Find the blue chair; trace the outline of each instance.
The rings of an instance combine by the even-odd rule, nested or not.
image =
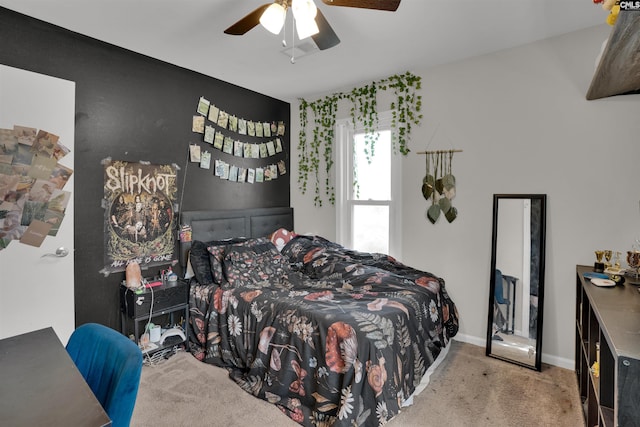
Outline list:
[[[67,351],[112,422],[113,427],[124,427],[129,426],[135,403],[139,386],[143,360],[141,351],[135,343],[125,336],[110,328],[100,324],[88,323],[77,328],[72,334],[66,347]]]
[[[498,309],[499,314],[498,317],[502,320],[503,324],[501,326],[502,332],[514,333],[515,313],[515,288],[517,279],[515,277],[502,274],[501,270],[497,269],[495,271],[495,303],[497,304],[506,306],[506,316]],[[505,281],[508,288],[507,297],[504,296],[504,289]]]

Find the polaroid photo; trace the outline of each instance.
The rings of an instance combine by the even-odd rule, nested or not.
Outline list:
[[[247,172],[246,168],[239,167],[238,170],[238,177],[237,181],[240,183],[244,183],[246,180],[246,172]]]
[[[252,158],[253,156],[252,152],[253,144],[248,143],[244,143],[243,145],[244,157],[247,158]]]
[[[224,163],[222,160],[216,159],[214,165],[214,176],[220,177],[223,175],[224,169]]]
[[[203,116],[193,116],[192,125],[192,132],[199,133],[204,133],[205,119]]]
[[[200,162],[201,150],[200,146],[196,144],[190,144],[189,148],[190,152],[190,161],[193,162]]]
[[[276,153],[279,153],[283,151],[283,148],[282,143],[280,138],[276,138],[275,143],[275,149]]]
[[[230,115],[229,118],[229,130],[234,131],[232,132],[237,132],[238,128],[238,118],[234,115]]]
[[[17,152],[14,154],[13,163],[14,164],[30,165],[33,160],[34,154],[31,150],[31,145],[27,145],[25,144],[19,143]]]
[[[222,150],[224,141],[224,135],[220,132],[216,132],[214,140],[214,148],[221,150]]]
[[[258,122],[258,123],[255,124],[255,136],[258,137],[263,137],[263,129],[264,131],[262,124]]]
[[[58,141],[55,146],[53,153],[53,157],[55,157],[58,161],[60,160],[70,152],[70,149],[64,145],[59,141]]]
[[[0,147],[2,147],[3,154],[8,155],[12,155],[16,153],[18,149],[18,141],[13,129],[8,129],[0,128]]]
[[[252,144],[252,158],[258,159],[259,157],[260,159],[259,145],[257,144]]]
[[[219,115],[219,108],[212,104],[209,107],[208,120],[214,123],[217,123]]]
[[[46,180],[42,179],[36,179],[35,183],[34,183],[29,192],[29,200],[36,202],[48,203],[52,195],[56,189],[55,184]]]
[[[47,208],[51,211],[62,212],[66,210],[68,204],[71,197],[71,192],[62,190],[56,188],[52,194],[49,200]]]
[[[271,178],[272,179],[277,179],[278,175],[278,170],[276,165],[275,164],[271,164],[273,165],[270,165],[271,173],[270,172]]]
[[[37,134],[37,130],[36,128],[13,125],[14,136],[17,138],[18,143],[23,145],[32,146],[36,139]]]
[[[210,169],[211,157],[211,153],[207,151],[201,152],[200,168],[205,169]]]
[[[276,154],[274,141],[272,139],[270,142],[269,140],[266,144],[267,151],[269,156],[273,156]]]
[[[247,121],[244,119],[239,119],[238,122],[238,133],[242,135],[246,135],[247,133]]]
[[[228,154],[232,154],[233,150],[233,140],[229,137],[228,136],[224,138],[223,150],[222,151]]]
[[[277,135],[282,136],[285,134],[285,125],[283,121],[279,121],[278,124],[277,131]]]
[[[261,143],[260,145],[259,143],[259,150],[260,158],[264,158],[268,157],[268,153],[266,144],[265,143]]]
[[[0,173],[0,201],[4,201],[5,197],[11,193],[15,193],[20,179],[19,176],[7,174]]]
[[[60,137],[51,133],[41,130],[37,133],[36,139],[31,147],[31,151],[36,154],[48,157],[53,157],[54,150],[57,143]]]
[[[203,116],[207,117],[209,110],[210,102],[206,99],[204,97],[200,97],[197,108],[197,112]]]
[[[267,121],[262,124],[263,128],[263,133],[264,137],[271,137],[271,130],[270,125]]]
[[[253,168],[249,168],[247,171],[247,182],[251,184],[253,184],[255,180],[255,171]]]
[[[55,167],[56,167],[57,163],[56,159],[46,156],[36,154],[34,155],[28,172],[28,176],[32,178],[38,179],[42,179],[46,180],[50,178]]]
[[[240,141],[236,141],[238,140],[234,141],[233,155],[237,157],[243,157],[243,146],[244,144]]]
[[[47,208],[46,202],[33,201],[27,200],[24,205],[22,213],[21,221],[20,225],[27,226],[32,222],[37,220],[41,222],[44,218]]]
[[[208,125],[206,125],[204,135],[204,142],[211,144],[213,144],[213,143],[215,136],[215,130],[212,126]]]
[[[40,247],[52,227],[52,225],[42,221],[44,218],[44,214],[40,220],[34,220],[29,223],[27,228],[24,233],[20,239],[21,243],[37,247]]]
[[[52,210],[48,209],[45,214],[44,218],[44,222],[51,225],[51,228],[48,233],[49,236],[56,236],[58,232],[64,218],[64,213],[62,212]]]
[[[279,175],[284,175],[287,173],[285,161],[284,160],[280,160],[277,164]]]
[[[238,178],[238,167],[234,165],[233,164],[230,168],[229,172],[229,176],[228,180],[233,182],[237,182]]]
[[[229,116],[227,112],[221,110],[218,116],[217,125],[222,128],[227,129]]]
[[[262,168],[256,168],[255,177],[255,182],[258,183],[264,182],[264,169]]]
[[[252,121],[248,121],[247,124],[247,132],[249,136],[256,136],[255,129],[255,123]]]
[[[228,180],[230,171],[230,165],[223,161],[222,174],[220,177],[222,179]]]
[[[273,136],[277,135],[277,126],[276,122],[271,122],[270,126],[271,128],[271,133]]]
[[[264,167],[264,181],[271,181],[271,170],[269,166],[268,165],[265,169]]]
[[[59,163],[57,163],[50,176],[47,181],[54,183],[58,189],[62,189],[66,184],[70,178],[73,173],[73,169],[70,168]]]

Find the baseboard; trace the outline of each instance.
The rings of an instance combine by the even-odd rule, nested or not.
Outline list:
[[[563,358],[558,356],[546,354],[543,351],[542,356],[542,362],[551,365],[571,370],[575,370],[575,361],[572,359]],[[486,347],[486,338],[481,338],[469,335],[458,333],[453,339],[457,341],[463,342],[475,345],[482,347]]]
[[[459,333],[458,332],[453,339],[457,341],[463,342],[475,345],[482,347],[486,347],[486,338],[479,338],[477,337]]]
[[[571,370],[575,370],[575,362],[574,360],[546,354],[543,351],[542,356],[542,362],[559,367]]]

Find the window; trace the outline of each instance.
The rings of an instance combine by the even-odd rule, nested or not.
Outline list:
[[[366,252],[380,252],[400,258],[400,237],[399,212],[401,189],[400,156],[392,153],[392,144],[391,113],[381,114],[379,116],[378,136],[371,159],[367,159],[365,142],[366,134],[362,127],[354,129],[350,120],[339,121],[337,125],[337,141],[340,148],[337,152],[336,160],[337,182],[336,188],[337,238],[338,242],[347,247]]]

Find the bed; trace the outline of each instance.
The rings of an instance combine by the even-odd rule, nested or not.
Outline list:
[[[384,424],[398,413],[420,387],[422,378],[458,331],[458,315],[455,305],[446,292],[444,280],[429,273],[409,267],[384,254],[363,253],[347,249],[320,236],[295,235],[292,208],[266,208],[244,210],[184,212],[180,222],[192,226],[192,240],[181,244],[180,257],[190,279],[189,351],[198,359],[227,369],[232,379],[246,391],[275,405],[290,418],[304,426],[376,426]]]

